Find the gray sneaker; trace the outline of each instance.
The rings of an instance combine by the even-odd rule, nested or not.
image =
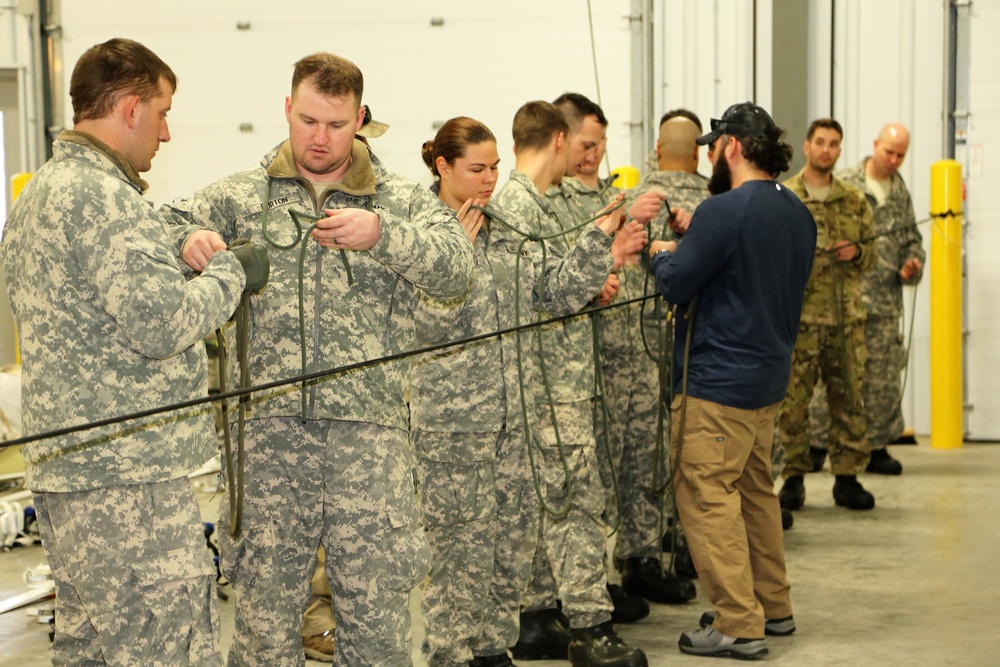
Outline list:
[[[793,634],[796,628],[793,616],[789,616],[781,619],[765,619],[765,635],[774,636],[787,636]],[[703,628],[711,627],[717,615],[717,611],[709,611],[702,614],[699,625]]]
[[[768,654],[768,647],[765,639],[734,638],[716,631],[712,626],[682,633],[678,643],[680,651],[685,653],[702,656],[726,656],[737,659],[752,660],[762,658]]]

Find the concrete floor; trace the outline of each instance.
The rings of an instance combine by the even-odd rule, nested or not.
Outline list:
[[[920,446],[893,446],[892,451],[905,465],[904,475],[896,479],[867,475],[862,481],[878,500],[874,512],[851,512],[834,506],[831,495],[832,477],[827,473],[808,476],[806,507],[796,515],[795,527],[786,533],[786,551],[798,632],[789,638],[769,638],[769,662],[786,666],[1000,665],[1000,573],[997,562],[1000,551],[1000,488],[1000,445],[970,444],[959,450],[935,451],[922,440]],[[679,654],[676,643],[680,632],[695,627],[701,612],[709,608],[700,590],[698,598],[684,606],[655,606],[651,616],[637,624],[618,628],[625,640],[646,650],[650,667],[706,665],[706,659]],[[14,667],[49,665],[47,628],[20,609],[0,615],[0,665]],[[41,547],[27,547],[0,554],[0,600],[22,591],[21,574],[44,559]],[[228,650],[233,624],[232,602],[222,603],[223,651]],[[205,494],[203,505],[213,521],[217,504]],[[531,662],[536,667],[565,667],[566,662]],[[415,613],[415,647],[423,632]],[[424,665],[415,649],[414,663]]]

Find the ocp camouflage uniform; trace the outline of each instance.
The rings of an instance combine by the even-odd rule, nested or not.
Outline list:
[[[537,438],[537,418],[534,412],[532,332],[496,337],[419,356],[411,369],[411,439],[417,454],[425,522],[434,557],[430,578],[423,590],[423,612],[426,634],[423,650],[429,665],[464,665],[475,656],[501,655],[518,640],[518,614],[523,591],[529,581],[532,555],[535,548],[539,513],[528,457],[528,438]],[[611,268],[611,238],[593,224],[580,235],[579,242],[561,262],[550,256],[543,267],[541,249],[535,241],[522,246],[521,220],[491,204],[492,215],[473,243],[476,265],[467,293],[455,300],[422,298],[417,320],[418,338],[423,345],[454,341],[531,323],[535,304],[552,313],[567,314],[581,309],[600,291]]]
[[[800,326],[794,349],[788,392],[780,413],[781,441],[788,455],[783,476],[800,475],[813,470],[809,454],[809,405],[817,380],[821,374],[828,391],[831,415],[829,439],[831,468],[834,475],[855,475],[864,470],[870,455],[866,436],[862,398],[862,382],[867,355],[864,334],[865,305],[862,300],[864,275],[875,263],[874,245],[868,240],[873,233],[871,208],[859,190],[834,177],[825,201],[816,200],[806,190],[802,171],[782,183],[802,199],[812,214],[817,226],[816,256],[805,294]],[[839,262],[826,248],[841,240],[857,241],[861,255],[851,262]]]
[[[660,357],[660,336],[666,326],[666,303],[659,297],[655,281],[642,267],[626,265],[619,270],[620,289],[614,301],[621,302],[651,295],[657,298],[604,312],[600,316],[605,389],[613,426],[617,432],[611,441],[616,443],[617,487],[622,516],[615,552],[618,559],[658,556],[666,518],[674,514],[673,488],[665,488],[669,474],[668,454],[670,425],[669,405],[665,404],[662,443],[658,446],[658,410],[661,388],[657,361]],[[677,240],[677,236],[669,227],[669,206],[683,208],[692,213],[708,195],[707,179],[697,174],[675,171],[654,171],[647,174],[636,187],[626,193],[626,204],[630,207],[643,192],[658,192],[668,198],[649,225],[650,239]]]
[[[915,258],[921,261],[921,270],[904,283],[915,286],[921,279],[926,256],[922,243],[922,235],[917,227],[911,198],[903,178],[897,173],[892,176],[890,189],[884,203],[880,205],[865,185],[865,158],[858,166],[842,174],[844,181],[857,187],[865,193],[874,215],[874,233],[880,235],[874,242],[877,260],[872,270],[866,275],[864,291],[868,315],[866,326],[866,343],[869,355],[864,384],[865,413],[869,440],[873,449],[880,449],[899,438],[904,428],[901,406],[902,392],[901,375],[906,363],[906,351],[903,336],[900,331],[900,321],[903,314],[902,281],[899,271],[908,259]]]
[[[610,620],[613,606],[605,586],[606,577],[602,561],[606,546],[606,526],[601,516],[604,504],[593,429],[594,369],[592,326],[589,318],[581,317],[543,327],[537,347],[533,347],[539,384],[534,389],[541,440],[540,471],[544,479],[545,499],[550,511],[565,514],[558,518],[542,513],[545,551],[563,608],[573,628],[591,627]],[[584,220],[567,221],[567,210],[560,201],[542,196],[528,177],[515,170],[494,201],[534,235],[549,236],[577,226]],[[544,573],[536,571],[521,607],[529,611],[555,607],[554,592]],[[576,231],[545,241],[547,255],[554,260],[566,257],[582,230]],[[555,314],[540,309],[536,316],[547,319]],[[560,453],[560,443],[568,471],[567,476]],[[551,404],[545,385],[546,381],[551,392]]]
[[[302,665],[304,660],[299,632],[321,543],[325,550],[326,573],[332,589],[337,630],[336,657],[337,664],[409,665],[410,659],[409,591],[428,572],[430,555],[420,522],[412,480],[405,389],[408,360],[375,364],[311,381],[254,393],[246,437],[246,494],[242,536],[234,541],[228,537],[229,517],[221,518],[224,571],[236,593],[236,630],[229,660],[231,665]],[[374,359],[414,349],[415,288],[446,298],[463,293],[472,269],[471,246],[453,215],[423,187],[388,172],[360,141],[355,141],[349,169],[341,182],[329,184],[316,199],[297,171],[288,141],[269,152],[257,168],[234,174],[166,207],[177,223],[178,245],[200,226],[218,231],[227,242],[242,236],[269,247],[271,267],[269,285],[251,300],[250,379],[255,385]],[[323,209],[369,208],[381,217],[381,238],[369,251],[344,251],[354,280],[350,281],[340,252],[320,247],[289,217],[290,210],[319,215]],[[226,479],[226,507],[232,484]]]
[[[229,318],[238,303],[246,277],[232,253],[217,253],[198,279],[185,281],[164,222],[142,196],[147,187],[127,158],[87,133],[66,131],[53,144],[53,157],[31,180],[10,212],[0,252],[22,352],[23,433],[30,435],[207,396],[207,361],[202,338]],[[186,475],[216,453],[212,409],[208,404],[25,444],[26,485],[35,492],[34,503],[44,547],[56,584],[56,631],[50,654],[55,664],[128,665],[153,664],[219,665],[219,624],[213,566],[206,546],[198,506]]]

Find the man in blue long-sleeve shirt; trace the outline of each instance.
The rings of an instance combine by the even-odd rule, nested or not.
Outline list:
[[[792,353],[799,324],[805,286],[811,273],[817,230],[811,214],[796,195],[774,181],[787,168],[792,152],[767,112],[749,102],[732,106],[697,143],[715,143],[713,176],[708,189],[715,195],[700,205],[681,243],[653,242],[650,267],[665,298],[685,313],[677,319],[672,437],[677,507],[697,570],[716,611],[703,615],[701,629],[683,633],[678,644],[684,653],[754,658],[768,653],[764,634],[792,634],[794,625],[784,562],[780,508],[773,489],[770,461],[774,419],[787,390]],[[689,372],[685,383],[680,372],[684,360]],[[690,348],[685,361],[684,350],[690,326]]]

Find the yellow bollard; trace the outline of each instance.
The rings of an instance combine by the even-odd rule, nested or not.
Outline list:
[[[12,202],[16,201],[21,192],[32,176],[32,173],[20,173],[12,175],[11,179],[11,184]]]
[[[931,166],[931,214],[933,218],[931,230],[931,325],[930,336],[931,372],[931,447],[938,449],[960,448],[963,443],[962,312],[962,185],[960,164],[953,160],[942,160]]]
[[[32,173],[16,173],[11,178],[11,183],[12,203],[16,201],[24,188],[33,175]],[[15,331],[14,335],[15,345],[15,363],[20,365],[21,363],[19,344],[15,322]]]
[[[634,187],[639,183],[640,177],[639,171],[636,167],[630,166],[622,166],[612,171],[614,178],[612,185],[620,189],[630,189]]]

